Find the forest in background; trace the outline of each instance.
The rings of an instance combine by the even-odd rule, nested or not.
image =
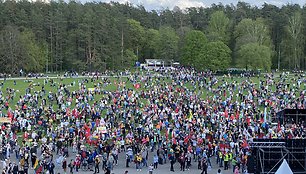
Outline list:
[[[84,71],[98,71],[122,69],[132,67],[136,61],[142,62],[146,59],[162,59],[178,61],[185,66],[192,66],[201,70],[220,70],[233,67],[249,69],[261,69],[267,71],[274,69],[302,70],[306,69],[306,6],[302,7],[296,4],[290,4],[279,7],[269,4],[265,4],[260,7],[252,6],[244,2],[232,5],[213,4],[209,7],[181,9],[175,6],[172,11],[168,9],[147,11],[143,6],[135,6],[131,4],[89,2],[84,4],[77,2],[53,1],[49,3],[39,2],[0,0],[0,65],[0,73],[17,74],[21,68],[27,72],[62,72],[67,70]]]

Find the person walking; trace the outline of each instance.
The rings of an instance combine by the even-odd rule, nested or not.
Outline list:
[[[179,158],[180,162],[179,160],[180,164],[180,169],[181,171],[185,171],[185,166],[186,158],[184,154],[183,152]]]
[[[198,169],[200,169],[201,171],[202,167],[202,163],[201,165],[203,157],[200,155],[199,154],[197,159],[198,161]]]
[[[106,174],[111,174],[111,170],[107,167],[104,169],[105,173]]]
[[[71,158],[71,161],[68,166],[70,170],[70,174],[73,174],[74,164],[74,162]]]
[[[169,157],[170,163],[170,171],[174,172],[174,167],[173,167],[175,162],[175,158],[173,154]]]
[[[64,171],[65,174],[66,174],[67,166],[67,161],[65,157],[62,163],[62,167]]]
[[[113,161],[115,161],[113,155],[109,154],[108,160],[107,163],[108,168],[112,171],[113,170],[113,166],[115,162]]]
[[[239,167],[237,165],[235,168],[234,174],[240,174]]]
[[[95,165],[94,172],[95,173],[99,173],[99,168],[100,160],[98,155],[97,155],[94,160]]]
[[[157,169],[158,165],[158,156],[156,155],[154,155],[153,161],[154,165],[154,169]]]
[[[221,150],[220,150],[218,154],[219,156],[219,163],[220,161],[219,166],[219,167],[223,167],[223,156],[224,156]]]
[[[149,174],[153,174],[153,170],[154,170],[153,164],[150,165],[148,171],[149,169]]]
[[[225,153],[224,158],[224,170],[228,170],[229,154],[227,153]]]
[[[27,163],[25,163],[23,167],[24,174],[28,174],[29,164]]]
[[[237,165],[238,161],[236,159],[236,157],[232,159],[232,163],[233,169],[232,170],[234,174],[235,171],[236,166],[239,166]]]
[[[141,167],[142,156],[139,154],[138,153],[135,157],[135,162],[137,171],[141,171],[142,168]]]
[[[55,164],[51,161],[48,166],[49,174],[54,174],[54,172]]]
[[[18,166],[14,161],[13,166],[12,173],[14,174],[18,174],[19,170]]]
[[[187,170],[190,170],[192,157],[191,155],[192,154],[188,152],[187,155],[186,162],[187,160],[187,167],[186,165]]]
[[[206,157],[204,157],[202,161],[202,170],[201,174],[207,174],[207,170],[208,166]]]

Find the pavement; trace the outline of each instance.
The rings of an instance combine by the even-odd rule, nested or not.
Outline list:
[[[196,174],[200,174],[201,172],[202,171],[197,169],[197,162],[192,161],[190,170],[180,171],[180,167],[179,162],[175,163],[174,168],[175,172],[171,172],[170,169],[170,164],[168,160],[167,163],[163,165],[158,165],[158,168],[153,171],[153,174],[169,174],[173,173]],[[129,174],[148,174],[148,167],[143,168],[142,171],[137,171],[134,163],[130,163],[130,167],[128,168],[125,167],[125,153],[121,152],[119,155],[118,165],[114,166],[114,170],[111,172],[114,174],[124,174],[125,171],[128,171]],[[217,169],[218,171],[219,167],[217,167],[215,158],[214,156],[211,160],[212,164],[212,168],[208,170],[208,174],[217,174]],[[56,165],[55,170],[55,174],[64,174],[64,172],[62,168],[61,169],[61,165],[55,164]],[[69,157],[67,158],[67,162],[69,165],[70,160],[75,158],[76,153],[72,153],[72,150],[69,151]],[[80,168],[78,174],[92,174],[95,172],[91,171],[84,171]],[[148,165],[152,163],[154,154],[153,153],[149,153],[149,160]],[[225,172],[222,168],[222,174],[233,174],[232,169],[226,170]],[[14,162],[16,162],[15,154],[13,153],[12,152],[10,160]],[[29,169],[29,174],[34,174],[34,170],[30,168]],[[100,163],[100,173],[104,174],[104,171],[101,170],[102,166]],[[54,154],[54,160],[55,160],[60,156]],[[1,172],[2,170],[2,163],[0,166]],[[38,150],[38,155],[40,155],[40,153]],[[74,169],[74,174],[78,173],[77,172],[76,173]]]

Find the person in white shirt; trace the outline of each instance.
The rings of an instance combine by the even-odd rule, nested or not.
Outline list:
[[[2,161],[3,167],[1,168],[5,169],[7,166],[7,159],[6,159]]]
[[[153,164],[151,164],[148,169],[149,170],[149,174],[153,174],[153,170],[154,170]]]

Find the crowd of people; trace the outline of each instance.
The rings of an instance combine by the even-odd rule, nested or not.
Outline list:
[[[0,115],[7,122],[1,123],[0,144],[0,158],[3,162],[2,174],[28,173],[31,168],[37,173],[47,173],[54,174],[54,168],[59,165],[64,173],[72,173],[81,171],[86,171],[111,173],[118,163],[120,153],[125,154],[125,166],[128,171],[135,167],[136,171],[147,170],[151,173],[161,165],[169,164],[169,172],[190,170],[191,166],[196,166],[200,173],[206,174],[209,169],[213,167],[212,163],[222,170],[230,170],[236,174],[246,172],[251,148],[248,144],[255,139],[286,139],[305,138],[304,121],[298,121],[284,124],[277,121],[276,113],[286,108],[293,108],[304,109],[306,105],[305,94],[304,77],[283,73],[278,76],[274,74],[267,74],[256,77],[242,75],[235,77],[230,75],[216,76],[210,72],[198,72],[193,69],[180,68],[176,70],[169,70],[162,72],[126,71],[110,78],[95,76],[84,78],[74,79],[68,83],[63,78],[55,79],[44,78],[42,83],[36,86],[31,81],[25,91],[17,91],[18,81],[12,86],[5,86],[6,81],[1,82],[0,99],[1,110]],[[175,168],[175,163],[179,163],[180,168]]]

